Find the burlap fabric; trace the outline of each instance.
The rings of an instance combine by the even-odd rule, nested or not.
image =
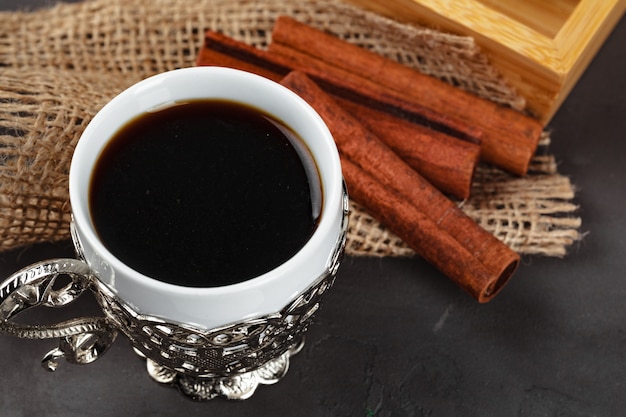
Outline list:
[[[452,83],[487,98],[521,110],[525,102],[501,80],[471,39],[399,24],[335,0],[288,1],[284,0],[96,0],[73,4],[61,4],[50,9],[17,13],[0,13],[0,251],[39,242],[69,239],[68,169],[73,149],[81,133],[94,114],[113,96],[136,81],[159,72],[193,65],[205,30],[210,28],[259,47],[265,47],[271,40],[271,30],[277,15],[286,14],[386,56]],[[459,203],[467,214],[519,253],[563,256],[568,246],[579,238],[580,220],[577,216],[573,188],[568,179],[558,174],[554,158],[544,153],[533,160],[530,175],[519,179],[489,166],[479,166],[471,199]],[[410,256],[415,253],[356,204],[352,203],[347,250],[349,255]],[[544,149],[550,140],[547,133],[542,142]]]

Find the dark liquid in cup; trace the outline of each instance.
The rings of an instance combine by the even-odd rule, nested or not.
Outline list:
[[[177,285],[195,287],[216,287],[242,282],[274,269],[299,251],[314,233],[321,212],[322,196],[317,168],[310,153],[298,135],[282,123],[256,109],[233,102],[210,100],[182,102],[138,117],[125,126],[110,140],[98,160],[91,179],[90,198],[91,217],[101,241],[121,261],[132,268],[155,279]]]

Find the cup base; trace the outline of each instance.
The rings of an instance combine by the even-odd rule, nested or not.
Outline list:
[[[136,354],[146,360],[146,369],[151,378],[158,383],[171,386],[177,388],[179,392],[195,401],[206,401],[218,398],[222,398],[230,400],[244,400],[250,398],[260,385],[271,385],[277,383],[287,374],[291,357],[300,352],[304,345],[304,337],[300,342],[283,354],[252,371],[231,376],[217,377],[195,377],[169,369],[146,357],[139,350],[135,349]]]

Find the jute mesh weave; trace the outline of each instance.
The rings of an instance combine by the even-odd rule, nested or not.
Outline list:
[[[478,95],[521,110],[525,102],[501,80],[471,39],[400,24],[335,0],[195,0],[96,0],[73,4],[61,4],[50,9],[18,13],[0,13],[0,251],[40,242],[69,239],[68,171],[73,149],[85,126],[105,103],[128,86],[155,73],[193,65],[206,28],[216,30],[263,49],[271,40],[271,30],[277,16],[286,14],[366,48],[454,84]],[[534,158],[530,175],[519,179],[487,165],[479,167],[471,199],[459,203],[464,211],[481,225],[520,253],[563,256],[568,246],[579,238],[580,219],[576,213],[573,188],[568,179],[559,174],[553,156],[546,154]],[[350,255],[390,256],[413,256],[414,252],[354,202],[352,206],[347,251]],[[550,137],[546,133],[542,143],[546,148]]]

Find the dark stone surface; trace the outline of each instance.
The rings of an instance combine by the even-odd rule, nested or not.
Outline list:
[[[234,416],[355,416],[359,417],[420,416],[619,416],[626,410],[624,391],[626,380],[626,168],[624,161],[626,153],[626,19],[622,20],[549,126],[553,130],[551,152],[557,156],[562,174],[570,176],[578,189],[577,199],[587,236],[563,259],[525,257],[515,277],[492,302],[481,306],[421,259],[345,259],[335,286],[309,332],[305,349],[293,359],[288,376],[275,386],[261,387],[251,399],[244,402],[215,401],[204,403],[191,402],[172,389],[151,381],[125,339],[119,337],[110,351],[93,365],[78,366],[62,363],[57,373],[47,373],[38,365],[42,354],[55,347],[55,341],[29,341],[0,336],[0,416],[116,416],[225,415]],[[23,266],[40,259],[73,255],[70,244],[46,245],[0,254],[0,275],[6,276]],[[33,322],[54,320],[59,313],[68,317],[97,313],[93,300],[86,298],[64,311],[34,310],[24,318]],[[0,9],[15,8],[25,2],[1,0]],[[30,5],[46,3],[31,0]]]

